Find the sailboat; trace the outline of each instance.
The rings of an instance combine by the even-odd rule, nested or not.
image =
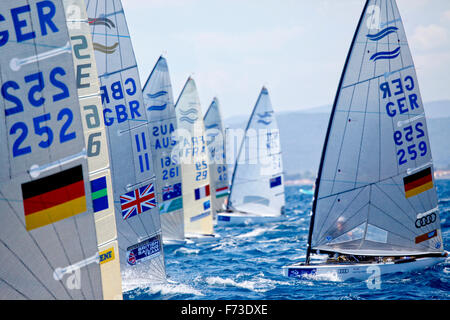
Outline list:
[[[213,222],[213,216],[211,208],[210,177],[210,171],[208,161],[208,157],[207,144],[200,102],[195,82],[190,76],[183,87],[175,106],[178,127],[177,134],[177,146],[173,151],[173,157],[177,159],[181,163],[182,185],[182,192],[184,216],[185,238],[196,242],[213,240],[219,237],[214,231]]]
[[[228,198],[229,186],[227,171],[227,165],[226,161],[224,129],[220,110],[220,106],[218,98],[214,98],[209,107],[204,117],[204,123],[207,140],[207,146],[209,154],[209,162],[211,185],[211,199],[212,203],[213,217],[217,217],[217,212],[226,209],[226,202]]]
[[[91,34],[84,0],[63,0],[71,44],[75,70],[76,74],[78,94],[83,122],[83,130],[86,144],[91,192],[91,204],[95,218],[99,251],[105,258],[105,262],[100,265],[101,270],[104,299],[122,299],[122,288],[119,259],[117,255],[118,251],[117,235],[114,211],[111,177],[109,167],[109,155],[107,147],[105,126],[103,121],[102,104],[100,97],[99,83]]]
[[[181,167],[177,157],[173,157],[173,150],[176,145],[176,131],[178,127],[173,99],[172,87],[166,58],[161,55],[149,76],[143,90],[143,94],[146,111],[150,120],[151,129],[150,142],[158,188],[156,191],[160,211],[163,240],[163,245],[181,245],[186,243],[184,226]]]
[[[160,215],[156,199],[156,191],[157,187],[150,143],[151,127],[144,103],[139,74],[123,8],[120,0],[103,1],[99,0],[91,0],[86,4],[98,71],[104,119],[106,128],[110,162],[116,225],[118,238],[120,265],[122,277],[122,289],[165,282],[166,276],[162,243]]]
[[[99,253],[95,220],[90,200],[90,188],[87,157],[83,132],[73,59],[63,1],[1,1],[0,8],[2,15],[2,39],[0,43],[0,82],[2,97],[1,101],[3,110],[0,114],[0,135],[2,139],[0,146],[0,250],[1,264],[0,299],[34,299],[38,300],[57,299],[104,299],[102,266],[113,262],[112,250]]]
[[[227,210],[217,214],[217,225],[224,225],[258,223],[277,221],[282,218],[285,204],[282,162],[279,131],[267,88],[263,87],[260,93],[247,125],[236,161],[231,181],[231,186]]]
[[[436,189],[434,184],[432,156],[425,115],[414,65],[399,12],[394,0],[370,1],[366,3],[357,27],[339,84],[328,127],[316,182],[305,262],[300,262],[283,268],[284,274],[290,277],[330,278],[339,281],[350,279],[368,280],[392,273],[420,270],[446,260],[447,253],[443,246]],[[324,256],[325,260],[313,262],[311,258],[313,253]]]

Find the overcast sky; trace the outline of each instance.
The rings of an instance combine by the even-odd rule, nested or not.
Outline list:
[[[305,109],[332,104],[342,70],[365,0],[160,0],[122,0],[137,60],[142,83],[143,85],[159,56],[163,54],[167,57],[171,76],[175,101],[178,96],[188,76],[192,75],[197,85],[204,113],[215,95],[220,99],[223,117],[250,114],[262,86],[267,85],[275,112]],[[397,0],[416,67],[423,100],[426,102],[450,98],[450,0]]]

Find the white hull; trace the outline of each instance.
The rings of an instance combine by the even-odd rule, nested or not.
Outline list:
[[[447,257],[444,256],[440,257],[430,257],[418,258],[411,260],[404,259],[399,263],[390,262],[380,263],[343,263],[339,264],[313,263],[306,265],[300,263],[282,267],[284,275],[288,277],[299,278],[322,281],[335,281],[339,282],[353,279],[364,281],[374,279],[382,280],[382,276],[390,274],[412,272],[428,268],[445,261]]]
[[[166,246],[181,246],[186,244],[187,242],[187,240],[185,239],[164,239],[163,237],[163,245]]]
[[[280,221],[283,217],[282,215],[272,216],[274,215],[262,215],[264,214],[259,215],[239,212],[219,212],[217,215],[216,225],[241,225],[256,224]]]
[[[186,233],[185,236],[187,243],[194,243],[207,242],[216,241],[221,238],[220,235],[216,234],[200,234],[190,233]]]

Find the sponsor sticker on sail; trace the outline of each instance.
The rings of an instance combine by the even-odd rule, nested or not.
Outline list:
[[[100,264],[102,264],[106,263],[115,259],[114,248],[112,247],[99,253],[100,259]]]
[[[404,183],[405,197],[409,198],[431,189],[433,188],[433,182],[431,168],[429,167],[416,173],[403,178]]]
[[[127,248],[128,256],[128,263],[131,265],[136,265],[140,261],[144,261],[155,257],[159,255],[161,251],[161,242],[160,235],[156,235],[146,240]]]
[[[415,238],[415,243],[417,244],[425,241],[435,237],[437,236],[437,230],[433,230],[433,231],[423,234]]]
[[[51,224],[58,221],[71,217],[84,212],[87,210],[82,166],[80,165],[43,178],[26,183],[21,186],[22,190],[26,228],[28,231]]]

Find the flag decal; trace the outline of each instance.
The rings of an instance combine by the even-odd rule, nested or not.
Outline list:
[[[65,170],[55,174],[26,183],[21,185],[23,200],[26,229],[29,231],[76,215],[85,212],[87,208],[82,166],[80,165],[73,168]]]
[[[108,203],[107,188],[107,184],[106,177],[104,176],[97,179],[91,181],[91,194],[93,205],[94,214],[96,212],[98,212],[106,209],[109,207]]]
[[[153,184],[152,183],[139,188],[120,196],[121,207],[123,220],[125,220],[129,218],[137,215],[156,207],[156,201]]]
[[[419,194],[433,188],[433,181],[432,176],[431,167],[429,167],[416,173],[403,178],[404,183],[405,197],[408,198]]]
[[[426,233],[415,238],[415,243],[417,244],[422,242],[428,240],[437,236],[437,230],[433,230],[433,231]]]
[[[223,197],[228,195],[228,186],[227,186],[220,188],[216,189],[216,198],[218,198]]]
[[[270,188],[273,188],[282,184],[282,181],[281,176],[276,177],[272,178],[270,180]]]
[[[210,195],[210,187],[211,186],[208,185],[195,189],[195,200],[198,200],[202,198],[206,197]]]

